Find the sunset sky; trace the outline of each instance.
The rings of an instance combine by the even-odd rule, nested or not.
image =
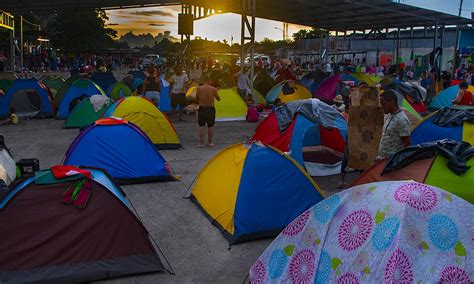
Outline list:
[[[117,10],[108,11],[110,28],[111,27],[118,31],[120,36],[132,30],[136,34],[149,33],[156,35],[161,32],[166,31],[171,31],[173,36],[177,36],[177,16],[180,11],[180,6]],[[195,22],[194,29],[194,35],[213,40],[221,40],[225,39],[230,43],[232,38],[234,42],[240,42],[240,15],[232,14],[224,14],[215,16]],[[459,0],[401,0],[403,3],[457,15],[459,7]],[[258,42],[266,37],[276,40],[282,39],[282,32],[274,27],[282,29],[282,23],[273,21],[258,19],[256,35]],[[464,0],[462,16],[469,17],[472,10],[474,12],[474,0]],[[290,25],[290,36],[301,28],[301,26]]]

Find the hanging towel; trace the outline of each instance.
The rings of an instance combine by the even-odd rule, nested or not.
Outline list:
[[[77,175],[83,175],[84,177],[91,178],[92,176],[90,171],[82,169],[72,166],[63,166],[57,165],[59,166],[55,166],[51,167],[51,171],[56,179],[60,179],[69,177]]]

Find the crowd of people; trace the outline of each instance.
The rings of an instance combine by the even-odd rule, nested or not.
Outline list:
[[[379,158],[385,158],[404,147],[410,145],[409,135],[410,123],[406,115],[401,110],[396,95],[393,91],[386,91],[381,98],[381,105],[386,115],[380,147]],[[224,68],[233,74],[237,87],[237,92],[247,104],[248,108],[247,121],[252,122],[258,121],[258,114],[255,102],[256,100],[251,89],[252,82],[257,76],[250,78],[250,66],[244,66],[241,71],[238,66],[228,66],[216,64],[211,56],[206,59],[200,57],[192,61],[191,68],[200,68],[202,72]],[[214,98],[218,98],[218,92],[219,84],[208,76],[204,76],[196,96],[199,107],[198,118],[200,129],[200,147],[204,147],[204,126],[209,126],[209,141],[208,145],[212,145],[213,129],[215,118]],[[309,63],[296,60],[281,60],[276,58],[267,66],[258,66],[258,60],[256,68],[267,70],[269,74],[273,74],[275,81],[297,80],[310,71],[308,68],[319,68]],[[171,103],[174,115],[179,108],[178,117],[182,120],[182,112],[186,104],[186,92],[191,81],[181,65],[176,65],[174,73],[170,79],[171,89]],[[439,77],[434,69],[429,72],[421,74],[419,82],[422,87],[427,89],[428,99],[433,97],[440,90],[439,85],[446,87],[452,83],[446,76],[446,71]],[[473,105],[472,96],[467,87],[472,84],[472,76],[474,68],[470,64],[455,79],[462,79],[459,92],[452,104],[461,105]],[[350,68],[369,74],[386,76],[386,71],[390,71],[393,67],[375,66],[366,67],[362,66],[350,66],[339,64],[339,69],[330,64],[322,65],[322,71],[330,75],[340,71],[347,72]],[[148,71],[149,76],[145,81],[143,88],[143,95],[158,104],[160,88],[157,79],[160,75],[155,73],[157,69],[149,66]],[[344,96],[338,95],[333,103],[344,117],[348,119],[350,103],[350,96]],[[401,80],[410,78],[413,69],[398,65],[401,71],[390,75],[394,78]],[[278,99],[270,106],[274,109],[283,103]],[[342,177],[340,187],[344,187],[344,181]]]

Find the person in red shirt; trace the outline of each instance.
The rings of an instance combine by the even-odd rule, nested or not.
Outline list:
[[[467,82],[464,81],[459,84],[460,89],[457,96],[455,100],[452,101],[454,105],[471,106],[474,104],[473,101],[473,97],[472,93],[468,90],[468,86]]]

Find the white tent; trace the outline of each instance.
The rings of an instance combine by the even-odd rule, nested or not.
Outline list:
[[[3,179],[7,185],[9,185],[15,180],[16,174],[16,164],[6,148],[0,148],[0,179]]]

